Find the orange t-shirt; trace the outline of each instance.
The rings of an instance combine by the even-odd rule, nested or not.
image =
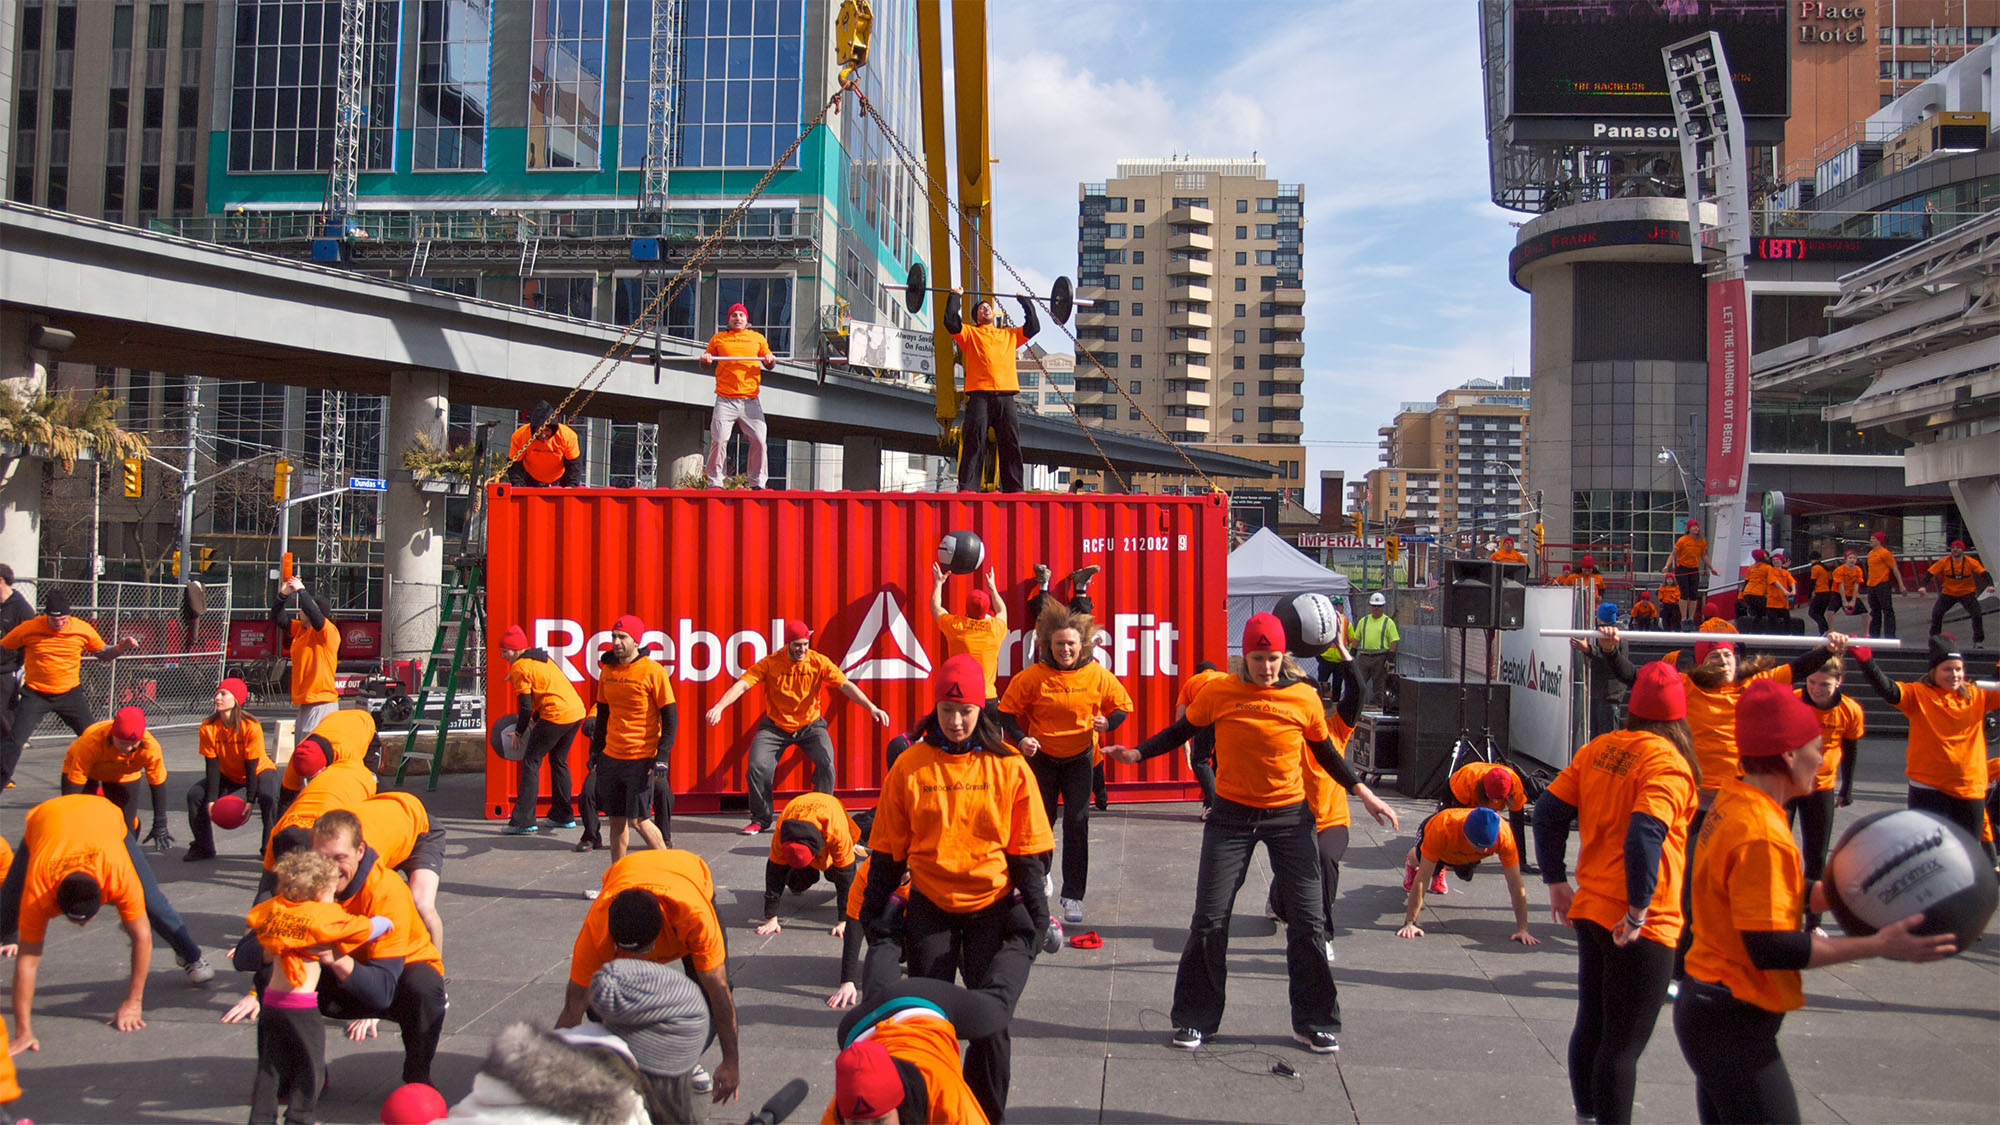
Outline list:
[[[1814,792],[1830,790],[1836,788],[1839,766],[1847,744],[1865,735],[1865,722],[1863,709],[1853,698],[1843,695],[1837,705],[1823,710],[1813,703],[1803,690],[1800,695],[1815,711],[1821,725],[1823,760],[1815,775]]]
[[[220,775],[232,783],[243,784],[259,773],[275,768],[267,753],[265,739],[261,723],[246,715],[240,716],[234,731],[212,716],[201,724],[198,734],[198,750],[202,758],[217,760]]]
[[[1312,685],[1303,681],[1282,687],[1253,687],[1236,676],[1225,676],[1203,686],[1187,709],[1186,719],[1197,726],[1214,726],[1218,794],[1226,799],[1255,808],[1280,808],[1305,799],[1303,761],[1312,755],[1306,744],[1332,737],[1323,705]]]
[[[327,758],[329,766],[344,762],[364,765],[369,749],[375,738],[377,728],[373,716],[364,709],[345,709],[336,711],[324,718],[312,733],[328,745]],[[289,758],[281,779],[281,789],[297,791],[304,782]],[[368,792],[374,792],[372,783]]]
[[[1832,592],[1834,583],[1833,570],[1822,563],[1814,563],[1811,568],[1810,573],[1813,595],[1827,594]]]
[[[1472,762],[1456,770],[1449,779],[1448,786],[1457,803],[1466,807],[1478,807],[1486,804],[1483,783],[1486,775],[1496,771],[1512,775],[1514,780],[1507,808],[1511,811],[1523,811],[1526,806],[1525,790],[1519,774],[1504,764],[1485,762]]]
[[[338,628],[330,618],[317,631],[302,619],[290,622],[290,641],[289,652],[292,662],[291,699],[295,705],[303,706],[308,704],[337,701],[339,697],[335,682],[341,640]],[[313,732],[299,732],[300,737]]]
[[[852,1037],[849,1043],[872,1039],[882,1045],[894,1059],[912,1065],[922,1076],[927,1096],[927,1109],[921,1121],[958,1125],[986,1125],[990,1120],[964,1080],[957,1032],[954,1026],[931,1010],[910,1008],[899,1011]],[[822,1125],[841,1125],[843,1120],[835,1103],[830,1101],[821,1119]]]
[[[1764,792],[1733,778],[1722,786],[1698,834],[1690,872],[1693,940],[1685,961],[1688,976],[1726,988],[1736,1000],[1780,1013],[1804,1006],[1799,970],[1764,970],[1753,966],[1740,931],[1795,931],[1802,925],[1805,891],[1800,854],[1783,808]]]
[[[1631,616],[1636,619],[1643,618],[1656,618],[1660,614],[1657,606],[1649,600],[1640,600],[1635,603],[1631,611]]]
[[[376,793],[376,776],[358,761],[340,761],[329,765],[309,781],[272,827],[272,837],[289,827],[300,827],[309,831],[322,813],[335,809],[354,809]],[[268,847],[264,859],[264,869],[271,870],[276,865]]]
[[[608,868],[603,876],[600,896],[592,903],[573,946],[569,981],[587,989],[596,970],[619,956],[637,956],[660,964],[688,957],[697,972],[717,971],[725,961],[724,935],[714,905],[715,887],[708,864],[694,853],[673,848],[631,853]],[[643,954],[619,952],[609,932],[609,905],[618,894],[632,888],[652,893],[663,912],[664,924],[653,946]]]
[[[1765,596],[1771,580],[1770,576],[1772,568],[1766,563],[1752,563],[1743,574],[1740,592],[1742,597],[1747,600],[1761,599]]]
[[[316,958],[304,951],[315,946],[333,946],[342,954],[350,953],[368,940],[373,928],[369,917],[352,914],[339,903],[317,901],[295,902],[278,896],[254,905],[247,913],[246,919],[266,954],[276,962],[286,981],[295,989],[303,987],[308,979],[307,965]]]
[[[1417,847],[1422,860],[1439,862],[1454,867],[1477,863],[1489,856],[1498,856],[1503,867],[1516,869],[1519,865],[1519,853],[1510,826],[1501,823],[1494,845],[1485,849],[1475,848],[1465,837],[1464,823],[1474,810],[1469,808],[1446,808],[1435,813],[1426,821]]]
[[[781,831],[784,821],[797,820],[811,825],[820,832],[825,844],[810,866],[816,870],[824,871],[832,867],[843,867],[855,863],[855,849],[860,833],[859,827],[837,798],[829,794],[814,792],[796,797],[785,806],[771,835],[770,862],[783,864]]]
[[[543,484],[553,484],[563,479],[565,462],[581,458],[581,448],[575,430],[558,422],[548,435],[538,440],[533,439],[534,427],[524,424],[516,428],[510,440],[509,458],[521,463],[528,476]]]
[[[1832,580],[1834,587],[1842,596],[1850,599],[1857,596],[1864,579],[1864,572],[1860,566],[1844,564],[1834,569]]]
[[[1872,586],[1893,581],[1891,575],[1896,566],[1895,555],[1885,547],[1877,546],[1870,550],[1866,558],[1867,572],[1867,584]]]
[[[1578,809],[1580,848],[1575,869],[1576,891],[1568,917],[1592,921],[1608,929],[1614,928],[1630,909],[1625,882],[1624,842],[1631,815],[1636,812],[1651,816],[1668,826],[1661,850],[1661,863],[1642,936],[1672,948],[1677,945],[1684,920],[1680,908],[1687,830],[1698,803],[1693,771],[1670,741],[1649,732],[1615,731],[1589,741],[1551,783],[1547,791]]]
[[[604,739],[605,755],[622,760],[649,760],[656,757],[661,730],[660,710],[676,702],[676,697],[664,666],[643,656],[629,664],[618,664],[605,660],[600,666],[597,703],[609,706]]]
[[[1977,577],[1985,573],[1985,569],[1979,561],[1969,556],[1954,560],[1948,556],[1935,561],[1928,569],[1928,573],[1937,578],[1941,595],[1949,597],[1959,597],[1970,596],[1977,592]]]
[[[1676,566],[1690,568],[1699,566],[1703,553],[1708,549],[1708,541],[1698,536],[1684,534],[1675,540],[1673,548],[1673,558]]]
[[[106,720],[89,725],[68,747],[62,769],[64,780],[72,784],[137,782],[142,776],[150,786],[165,783],[167,773],[160,745],[150,732],[143,734],[131,755],[123,754],[114,744],[111,737],[112,721]]]
[[[532,714],[537,719],[554,724],[579,723],[586,714],[579,694],[559,667],[548,659],[524,656],[511,663],[506,677],[513,695],[528,695],[532,697]]]
[[[1772,608],[1787,608],[1791,605],[1795,582],[1794,576],[1785,568],[1774,566],[1768,567],[1767,607]]]
[[[56,903],[56,886],[70,874],[80,872],[93,876],[100,886],[104,904],[114,908],[125,923],[146,917],[143,889],[124,843],[128,828],[118,807],[99,795],[75,794],[48,799],[30,810],[25,821],[22,850],[28,863],[21,894],[18,930],[22,942],[42,942],[48,922],[63,915]]]
[[[869,870],[870,858],[863,856],[856,867],[855,877],[850,888],[844,907],[844,915],[846,919],[858,922],[865,897]],[[909,876],[906,871],[900,885],[906,891],[909,884]]]
[[[401,958],[406,965],[428,965],[443,975],[442,958],[416,908],[409,886],[382,861],[371,866],[359,892],[340,903],[346,910],[364,919],[378,914],[390,920],[393,929],[354,950],[354,956],[362,960]]]
[[[392,869],[399,867],[410,859],[416,839],[431,830],[427,809],[415,795],[403,791],[377,794],[348,807],[361,823],[362,841],[377,852],[383,864]]]
[[[1305,758],[1303,779],[1307,803],[1314,810],[1315,832],[1351,824],[1351,812],[1347,790],[1335,781],[1309,752]],[[1345,758],[1345,747],[1354,729],[1334,715],[1329,718],[1329,729],[1338,754]]]
[[[1177,695],[1177,706],[1184,709],[1190,705],[1203,686],[1216,680],[1230,678],[1230,673],[1217,669],[1196,672],[1183,682]]]
[[[986,699],[998,699],[997,676],[998,655],[1008,631],[1005,623],[995,616],[976,618],[947,613],[936,618],[938,628],[944,639],[946,656],[969,654],[979,660],[986,677]]]
[[[1491,561],[1503,563],[1526,563],[1526,558],[1519,550],[1503,547],[1492,552],[1490,556]]]
[[[1014,676],[1000,702],[1000,711],[1016,716],[1024,732],[1040,741],[1041,752],[1053,759],[1067,759],[1097,751],[1100,739],[1093,725],[1094,719],[1118,711],[1132,712],[1133,698],[1110,672],[1094,659],[1086,659],[1081,667],[1065,671],[1038,660]]]
[[[1720,686],[1713,691],[1703,691],[1685,674],[1681,675],[1687,703],[1687,718],[1700,769],[1702,790],[1715,790],[1723,781],[1741,776],[1738,759],[1736,727],[1736,705],[1743,691],[1752,680],[1771,679],[1788,686],[1792,683],[1792,669],[1787,663]]]
[[[913,889],[947,912],[967,913],[988,907],[1011,889],[1007,855],[1038,855],[1052,851],[1054,844],[1038,785],[1025,760],[1017,754],[1002,756],[978,750],[951,754],[920,740],[899,756],[885,778],[870,835],[870,849],[907,863]]]
[[[1666,583],[1659,587],[1656,596],[1658,601],[1661,605],[1678,604],[1681,600],[1681,592],[1677,583]]]
[[[1019,392],[1016,352],[1028,342],[1026,334],[1019,327],[978,326],[968,322],[952,338],[958,344],[964,363],[964,390],[968,393],[984,392],[1015,393]]]
[[[765,335],[746,327],[740,330],[726,329],[713,334],[707,344],[707,353],[718,356],[749,357],[747,361],[741,360],[731,361],[719,360],[714,364],[717,397],[744,399],[756,397],[761,385],[762,366],[757,357],[773,355]]]
[[[782,648],[744,671],[741,682],[748,684],[764,683],[765,715],[774,725],[788,732],[797,731],[823,715],[823,691],[847,683],[847,678],[830,658],[809,648],[804,659],[794,662]]]
[[[85,652],[100,652],[107,645],[92,625],[72,615],[66,619],[60,631],[51,630],[46,615],[37,615],[16,626],[0,639],[0,647],[23,650],[23,686],[45,694],[60,694],[76,687],[80,682],[81,655]]]
[[[1982,717],[1989,711],[2000,709],[2000,691],[1971,688],[1967,698],[1920,681],[1900,683],[1901,697],[1896,708],[1908,716],[1910,728],[1905,773],[1912,783],[1930,787],[1954,798],[1983,799],[1987,785],[1985,763],[1987,750]]]

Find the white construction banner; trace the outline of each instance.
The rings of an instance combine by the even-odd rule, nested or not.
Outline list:
[[[850,327],[848,360],[851,365],[886,370],[896,370],[922,374],[936,374],[934,339],[927,333],[899,329],[891,325],[854,321]]]
[[[1581,732],[1578,701],[1587,698],[1586,685],[1580,684],[1569,639],[1540,636],[1542,628],[1578,628],[1579,602],[1576,591],[1568,587],[1530,587],[1525,590],[1524,624],[1521,629],[1501,631],[1501,650],[1496,680],[1509,685],[1509,745],[1512,752],[1560,770],[1571,758]]]

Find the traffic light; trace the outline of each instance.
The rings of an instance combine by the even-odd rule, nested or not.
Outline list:
[[[198,547],[199,556],[198,571],[205,572],[211,567],[215,548],[208,546]]]
[[[1543,524],[1538,521],[1533,527],[1533,535],[1537,553],[1541,552],[1543,548],[1545,535]]]
[[[273,496],[274,502],[281,503],[288,499],[289,489],[289,477],[292,471],[292,467],[288,458],[281,457],[276,460],[274,474]]]
[[[1400,537],[1391,535],[1387,538],[1385,546],[1387,560],[1391,563],[1398,562],[1400,553]]]
[[[134,456],[124,458],[122,466],[123,494],[126,498],[137,499],[143,496],[143,463],[141,458]]]
[[[182,573],[182,554],[178,549],[173,551],[171,556],[172,576],[177,579],[181,577]]]
[[[1353,523],[1354,533],[1357,538],[1361,538],[1365,536],[1365,514],[1361,512],[1355,512],[1352,517]]]

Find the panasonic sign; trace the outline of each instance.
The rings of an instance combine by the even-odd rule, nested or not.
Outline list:
[[[1596,120],[1591,126],[1591,139],[1612,140],[1648,140],[1677,141],[1680,134],[1676,125],[1620,125]]]

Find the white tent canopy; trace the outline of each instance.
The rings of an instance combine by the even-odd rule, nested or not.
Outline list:
[[[1274,608],[1280,596],[1304,592],[1324,593],[1345,609],[1344,601],[1349,589],[1349,579],[1322,566],[1293,547],[1268,528],[1261,528],[1228,556],[1228,602],[1230,653],[1236,653],[1242,629],[1251,615]]]

